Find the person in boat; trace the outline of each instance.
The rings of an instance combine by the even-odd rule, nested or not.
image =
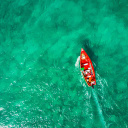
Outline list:
[[[83,74],[86,80],[87,79],[88,79],[90,83],[91,79],[91,76],[92,78],[90,71],[91,70],[85,70],[84,69]]]
[[[94,88],[95,83],[94,76],[92,76],[91,81],[91,85],[94,90]]]
[[[90,70],[86,70],[86,75],[87,77],[91,77]]]
[[[84,67],[86,66],[84,65],[88,65],[88,61],[86,56],[83,54],[82,54],[81,58],[81,62]]]
[[[89,71],[90,70],[84,70],[84,74],[87,75],[88,75]]]
[[[91,85],[95,85],[95,81],[93,81],[92,80]]]
[[[94,90],[95,81],[93,81],[92,80],[91,85]]]
[[[86,57],[83,53],[82,55],[82,59],[83,61]]]

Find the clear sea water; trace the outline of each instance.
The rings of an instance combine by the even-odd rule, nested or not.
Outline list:
[[[7,128],[9,127],[44,128],[128,128],[128,46],[128,0],[44,0],[3,0],[0,4],[0,127]],[[96,75],[97,84],[94,90],[87,86],[83,77],[80,72],[79,59],[81,48],[85,50],[91,59],[93,63]]]

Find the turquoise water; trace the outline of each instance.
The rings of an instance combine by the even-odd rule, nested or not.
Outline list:
[[[0,88],[0,127],[5,127],[52,128],[128,128],[128,76],[128,16],[128,2],[125,0],[120,1],[110,0],[96,0],[41,0],[7,0],[5,1],[1,1],[0,8]],[[93,63],[96,75],[97,84],[93,90],[87,86],[80,71],[79,59],[81,48],[85,50],[91,59]]]

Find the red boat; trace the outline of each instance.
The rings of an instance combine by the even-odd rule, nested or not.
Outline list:
[[[80,63],[81,71],[83,75],[88,86],[91,86],[93,89],[95,84],[96,86],[96,80],[95,75],[94,68],[92,64],[91,60],[87,54],[83,49],[82,47],[81,52],[80,59]]]

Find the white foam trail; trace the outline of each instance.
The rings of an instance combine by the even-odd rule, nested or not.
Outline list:
[[[80,63],[79,65],[80,60],[80,56],[79,55],[75,64],[75,67],[78,68],[80,67]]]
[[[77,71],[79,69],[80,70],[80,56],[78,56],[75,65]],[[84,79],[83,79],[83,76],[82,73],[80,74],[80,82],[83,86],[85,86],[85,83],[84,83],[84,85],[83,85],[83,81]],[[85,82],[85,81],[84,82]]]
[[[100,117],[101,123],[102,121],[103,128],[106,128],[106,123],[103,116],[101,108],[98,101],[97,96],[93,88],[92,91],[94,98],[98,111]],[[75,64],[75,66],[77,69],[80,68],[80,63],[79,65],[80,60],[80,56],[79,55]],[[100,74],[96,74],[98,75],[98,80],[102,86],[103,88],[103,82],[102,84],[101,79],[99,75]],[[80,78],[80,80],[81,84],[85,87],[86,87],[85,84],[85,82],[84,84]],[[87,97],[89,97],[88,93],[89,95],[88,91],[85,95],[87,95]],[[87,102],[86,105],[89,105]],[[87,112],[87,111],[86,110],[86,112]],[[93,116],[93,115],[92,114],[92,116]]]
[[[97,96],[94,90],[95,89],[92,89],[93,97],[94,95],[94,100],[96,104],[100,118],[101,122],[102,122],[103,128],[106,128],[106,122],[105,122],[104,118],[101,107],[100,107]],[[102,86],[102,90],[104,93],[103,89],[104,85],[103,86],[104,81],[103,83],[102,79],[98,73],[96,73],[96,74],[98,78],[98,80],[97,80],[100,84]],[[80,60],[80,56],[78,56],[77,61],[76,60],[75,66],[77,69],[80,68],[80,63],[79,65]],[[80,80],[81,84],[85,87],[86,87],[85,84],[85,82],[84,84],[80,78]],[[105,80],[105,84],[108,86],[106,81]],[[88,96],[88,93],[84,94]],[[97,65],[95,64],[94,64],[95,66]],[[86,105],[87,105],[87,104],[86,103]]]
[[[105,122],[103,114],[102,115],[102,110],[99,104],[96,93],[95,92],[93,88],[92,91],[94,98],[98,111],[100,117],[103,127],[104,128],[106,128],[106,122]]]

